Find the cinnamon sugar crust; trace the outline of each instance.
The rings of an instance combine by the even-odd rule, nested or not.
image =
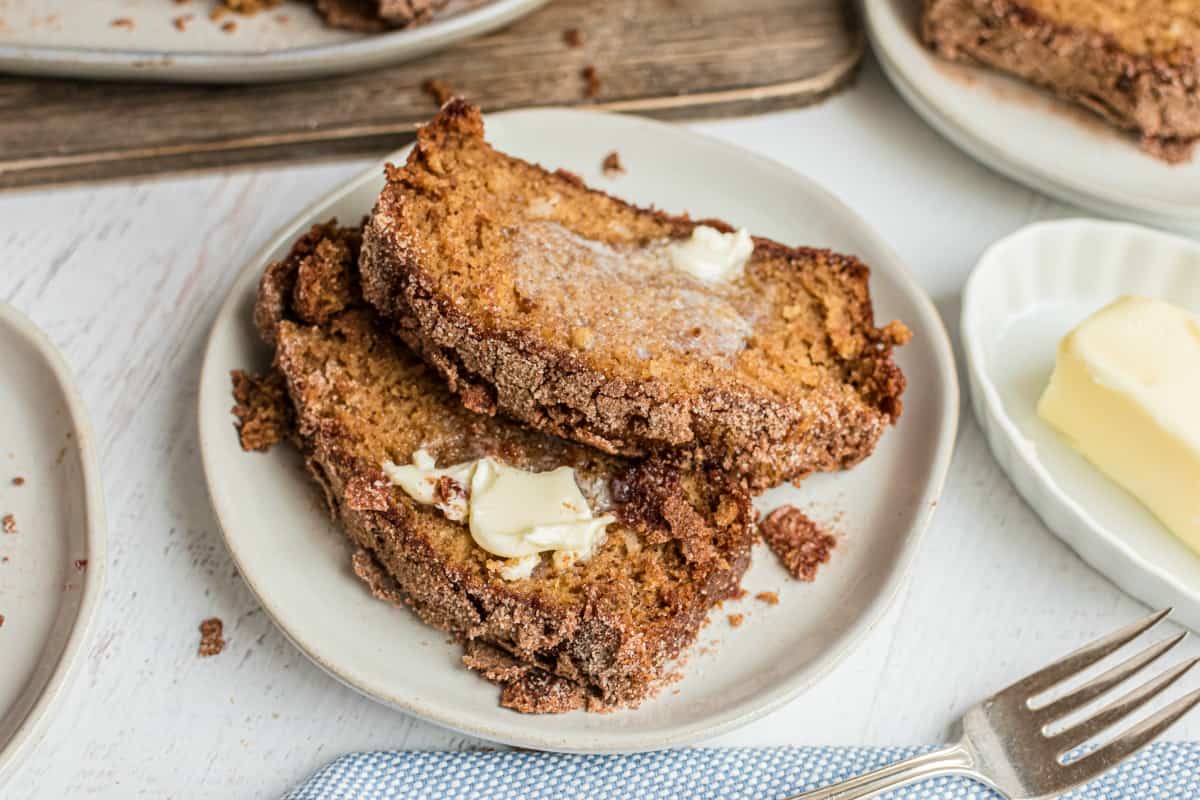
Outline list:
[[[515,710],[543,713],[584,706],[594,710],[635,705],[652,692],[670,661],[691,642],[713,605],[737,591],[754,536],[748,495],[719,472],[694,472],[657,461],[637,462],[529,430],[506,420],[476,414],[459,403],[434,372],[402,345],[361,297],[353,254],[358,232],[330,223],[315,227],[298,241],[288,257],[265,270],[255,316],[264,339],[275,344],[274,368],[282,375],[294,418],[294,434],[310,472],[322,486],[332,510],[356,548],[352,568],[378,598],[412,608],[426,623],[455,635],[478,657],[482,645],[511,659],[522,671],[503,681],[501,702]],[[597,513],[611,512],[619,519],[593,557],[575,564],[544,557],[530,578],[506,581],[488,565],[496,559],[475,544],[466,527],[435,508],[419,504],[385,478],[378,465],[387,460],[405,464],[422,447],[444,465],[489,455],[525,469],[574,468],[583,492]],[[320,268],[303,268],[319,253],[339,255],[319,258]]]
[[[921,28],[923,40],[939,55],[950,60],[981,64],[1020,76],[1100,115],[1116,126],[1139,134],[1146,152],[1173,163],[1187,160],[1200,133],[1200,3],[1195,0],[925,0]]]
[[[366,299],[391,321],[397,334],[443,376],[465,405],[482,414],[505,413],[532,427],[612,453],[635,456],[658,453],[731,471],[756,491],[818,471],[847,468],[869,455],[885,428],[899,417],[905,382],[891,351],[911,336],[900,322],[875,327],[866,266],[849,256],[758,239],[743,278],[709,286],[670,266],[666,248],[701,224],[733,230],[721,220],[696,220],[635,207],[587,187],[576,178],[501,154],[485,143],[479,110],[455,99],[423,130],[405,166],[388,168],[388,181],[364,234],[362,269]]]

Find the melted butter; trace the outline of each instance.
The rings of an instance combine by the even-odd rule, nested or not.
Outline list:
[[[439,469],[428,452],[417,450],[410,465],[383,464],[382,469],[391,481],[419,503],[437,506],[450,519],[467,521],[472,538],[484,550],[499,557],[519,560],[500,571],[507,580],[527,577],[540,561],[539,554],[548,551],[565,554],[567,559],[586,559],[605,538],[607,526],[616,520],[610,515],[595,516],[579,488],[573,468],[563,467],[543,472],[532,472],[513,467],[488,457]],[[457,482],[459,490],[453,494],[456,502],[449,504],[439,502],[436,487],[444,477]]]
[[[510,232],[515,292],[560,330],[564,338],[580,351],[602,348],[610,352],[629,351],[646,360],[665,353],[682,353],[731,364],[744,348],[767,302],[740,282],[722,279],[710,284],[675,266],[673,252],[682,244],[665,238],[640,247],[617,247],[583,237],[552,221],[537,221]],[[738,257],[737,247],[736,243],[727,256]]]

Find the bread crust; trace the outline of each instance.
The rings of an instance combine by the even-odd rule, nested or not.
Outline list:
[[[721,473],[685,473],[663,462],[634,463],[590,453],[586,448],[523,431],[506,421],[478,417],[463,409],[418,362],[393,340],[382,321],[362,303],[353,275],[359,232],[330,224],[317,226],[298,241],[287,258],[268,267],[261,282],[255,316],[263,338],[275,347],[274,365],[287,389],[295,440],[330,509],[356,547],[353,568],[379,598],[410,606],[424,621],[470,645],[466,663],[503,685],[502,702],[516,710],[541,713],[634,706],[653,693],[671,660],[692,641],[713,604],[735,593],[747,565],[754,533],[749,499]],[[609,540],[587,564],[562,568],[544,563],[530,580],[504,581],[463,526],[416,502],[386,480],[377,462],[427,439],[439,444],[442,460],[461,457],[462,448],[481,447],[515,465],[568,463],[609,485],[619,523],[610,528]],[[429,427],[397,437],[391,423],[366,418],[363,395],[379,396],[379,408],[407,403],[394,417]],[[638,616],[649,596],[666,606]],[[639,544],[630,553],[629,535]]]
[[[1115,126],[1140,134],[1145,150],[1168,161],[1187,161],[1200,134],[1200,57],[1192,41],[1150,41],[1138,51],[1131,50],[1113,33],[1070,18],[1054,18],[1029,0],[925,0],[920,30],[924,41],[937,54],[949,60],[980,64],[1018,75],[1100,115]]]
[[[776,261],[800,271],[815,263],[850,322],[841,326],[828,321],[821,345],[833,352],[843,348],[853,354],[836,365],[848,378],[819,385],[804,393],[786,393],[766,388],[727,369],[699,370],[699,383],[605,368],[566,340],[528,331],[506,320],[488,320],[464,310],[455,297],[440,286],[432,245],[408,217],[422,184],[442,180],[454,191],[454,146],[464,140],[482,144],[482,120],[476,108],[454,100],[421,133],[406,167],[389,167],[389,179],[364,232],[362,268],[365,297],[393,323],[396,334],[440,372],[465,405],[480,414],[507,414],[537,429],[612,453],[636,456],[668,453],[684,462],[712,464],[738,475],[755,492],[817,471],[847,468],[867,457],[887,426],[900,416],[904,377],[891,358],[892,347],[907,341],[908,333],[899,323],[877,330],[867,287],[869,269],[853,257],[811,248],[789,248],[766,239],[755,239],[755,261]],[[571,193],[583,203],[594,201],[668,237],[686,237],[698,223],[732,231],[723,220],[694,220],[634,206],[583,186],[577,177],[507,159],[552,192]]]

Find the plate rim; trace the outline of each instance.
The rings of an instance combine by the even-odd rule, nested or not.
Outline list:
[[[1108,232],[1148,237],[1200,254],[1200,243],[1183,236],[1132,223],[1080,217],[1030,223],[992,243],[980,257],[964,285],[960,332],[974,409],[994,457],[1019,493],[1034,510],[1049,530],[1095,569],[1128,594],[1152,605],[1161,605],[1159,597],[1154,597],[1126,573],[1118,572],[1102,561],[1097,551],[1086,548],[1086,539],[1091,539],[1167,589],[1173,597],[1186,599],[1196,610],[1192,615],[1185,608],[1177,611],[1178,622],[1200,631],[1200,593],[1189,591],[1186,585],[1151,561],[1099,522],[1060,486],[1049,469],[1019,443],[1025,438],[1005,408],[998,387],[985,366],[986,358],[981,339],[973,330],[975,309],[984,290],[980,287],[991,272],[1004,269],[997,254],[1025,238],[1057,233],[1065,229],[1100,228]],[[1013,458],[1046,490],[1034,495],[1013,472]],[[1051,523],[1046,510],[1052,502],[1057,506],[1050,511],[1064,514],[1071,523],[1071,531],[1064,533]],[[1000,433],[1005,437],[999,443],[994,439]]]
[[[895,5],[897,0],[864,0],[867,34],[879,62],[891,83],[923,120],[953,144],[984,165],[1036,191],[1043,192],[1069,204],[1082,206],[1102,214],[1139,219],[1150,224],[1170,226],[1190,226],[1200,223],[1200,203],[1192,206],[1161,201],[1151,197],[1140,197],[1091,185],[1067,175],[1051,174],[997,144],[974,132],[939,102],[934,94],[922,90],[916,79],[910,77],[898,63],[893,53],[904,46],[881,32],[879,4]],[[1052,95],[1013,77],[989,70],[988,74],[1004,77],[1023,90],[1063,102]]]
[[[758,162],[805,185],[807,190],[824,197],[860,238],[887,257],[889,275],[919,310],[921,330],[929,332],[934,367],[941,380],[938,399],[945,411],[938,426],[930,470],[906,542],[897,558],[890,563],[881,587],[856,620],[844,629],[835,644],[812,661],[810,668],[731,712],[649,736],[625,729],[599,741],[565,742],[553,736],[521,731],[519,725],[499,730],[455,723],[448,715],[409,701],[382,697],[357,684],[287,631],[242,564],[226,527],[223,510],[211,477],[216,469],[213,436],[229,434],[225,424],[218,435],[212,431],[217,422],[206,417],[208,382],[204,380],[215,360],[216,335],[233,317],[243,299],[236,289],[248,272],[258,274],[271,253],[289,241],[323,209],[378,176],[383,162],[404,157],[411,145],[389,154],[367,169],[307,206],[252,256],[240,270],[217,313],[205,345],[198,396],[199,438],[207,489],[224,539],[238,570],[272,621],[303,654],[340,682],[371,699],[452,730],[485,739],[538,750],[578,753],[615,753],[644,751],[679,746],[724,734],[776,710],[810,688],[842,662],[882,620],[906,584],[921,543],[943,491],[956,441],[961,408],[958,375],[947,329],[932,300],[892,248],[860,216],[812,178],[776,160],[710,136],[677,125],[611,111],[548,107],[536,107],[489,114],[488,120],[550,114],[578,118],[582,125],[599,114],[619,118],[631,125],[671,130],[672,135],[688,138]]]
[[[349,40],[311,46],[247,52],[231,51],[179,51],[144,49],[31,46],[0,44],[0,69],[17,74],[70,77],[117,77],[136,81],[248,84],[334,75],[413,59],[462,40],[494,30],[540,9],[550,0],[489,0],[478,7],[416,27],[358,36]]]
[[[95,439],[85,404],[75,384],[72,372],[65,359],[46,334],[27,317],[10,304],[0,301],[0,336],[6,328],[32,348],[60,387],[67,407],[68,418],[75,435],[75,448],[79,454],[83,501],[84,540],[87,550],[88,568],[83,571],[80,602],[71,631],[55,664],[38,697],[7,742],[0,742],[0,787],[16,773],[22,760],[43,737],[64,694],[77,672],[81,661],[80,655],[99,607],[107,572],[106,521],[103,486],[96,458]]]

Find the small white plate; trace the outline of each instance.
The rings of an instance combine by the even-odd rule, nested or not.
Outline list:
[[[974,408],[997,460],[1044,523],[1094,567],[1120,587],[1154,608],[1173,606],[1177,620],[1200,632],[1200,557],[1170,534],[1148,510],[1074,451],[1036,413],[1036,404],[1053,368],[1059,339],[1088,315],[1122,294],[1140,294],[1163,299],[1200,314],[1200,243],[1132,225],[1083,219],[1030,225],[993,245],[983,256],[966,285],[962,315],[962,335]]]
[[[1025,82],[985,69],[947,62],[933,55],[919,40],[917,30],[921,0],[864,0],[866,27],[880,63],[899,92],[935,129],[981,162],[1014,179],[1067,202],[1089,208],[1101,214],[1179,228],[1200,227],[1200,156],[1187,164],[1169,165],[1139,150],[1136,140],[1085,111],[1059,100]]]
[[[10,0],[2,5],[3,22],[0,26],[0,71],[23,74],[108,79],[245,83],[300,79],[374,68],[422,56],[464,39],[502,27],[545,4],[548,0],[451,0],[428,24],[385,33],[365,34],[326,27],[310,4],[292,2],[252,16],[230,14],[215,22],[207,16],[214,2],[194,2],[183,5],[163,0]],[[175,28],[175,18],[191,15],[183,31]],[[220,24],[232,20],[237,24],[232,32],[223,31]],[[114,20],[130,20],[130,25],[113,25]]]
[[[0,783],[39,739],[56,702],[72,674],[103,585],[105,570],[105,528],[102,490],[95,464],[93,439],[81,399],[74,388],[69,369],[47,338],[30,322],[5,303],[0,303],[0,478],[0,516],[13,514],[18,533],[0,533],[0,648]]]
[[[499,707],[497,689],[460,666],[461,649],[411,615],[373,599],[349,570],[350,547],[328,518],[291,448],[280,446],[267,455],[240,452],[231,419],[230,369],[266,367],[269,355],[254,333],[250,310],[263,265],[281,256],[310,223],[334,216],[351,223],[370,211],[382,184],[381,167],[372,169],[300,215],[245,267],[214,324],[201,375],[199,413],[200,440],[210,493],[233,558],[264,607],[297,646],[334,676],[369,696],[442,725],[488,739],[532,748],[569,751],[630,751],[671,746],[729,731],[789,701],[842,659],[880,617],[907,574],[947,472],[957,423],[958,395],[953,359],[944,328],[931,302],[892,252],[854,213],[813,182],[774,162],[670,125],[625,116],[562,110],[532,110],[492,115],[487,121],[489,139],[499,148],[522,157],[574,171],[596,186],[642,204],[724,218],[786,243],[824,245],[861,256],[873,269],[871,283],[877,316],[907,321],[916,335],[897,357],[909,380],[904,416],[867,461],[849,472],[812,477],[801,489],[779,488],[764,498],[764,508],[792,501],[845,534],[833,558],[812,585],[789,581],[768,552],[760,551],[744,584],[750,591],[779,590],[782,603],[774,608],[748,598],[716,612],[684,666],[683,679],[637,710],[600,715],[579,712],[557,716],[525,716]],[[601,161],[615,147],[629,172],[615,179],[602,176]],[[734,631],[724,619],[735,610],[746,614],[746,623]]]

